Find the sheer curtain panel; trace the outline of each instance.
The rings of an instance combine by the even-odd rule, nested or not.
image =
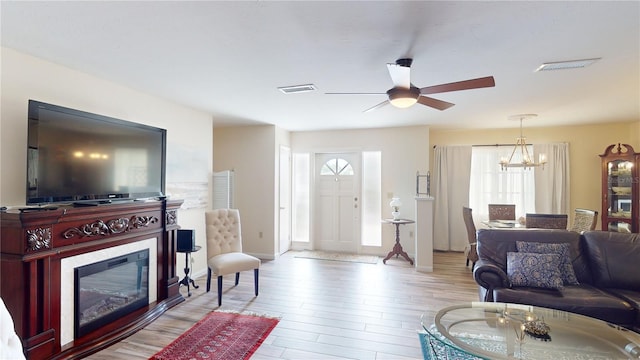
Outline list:
[[[552,143],[548,144],[537,144],[533,146],[536,159],[538,154],[546,154],[548,162],[545,166],[543,171],[541,168],[535,168],[535,178],[536,190],[535,209],[537,213],[569,214],[570,210],[570,174],[569,147],[568,143]]]
[[[475,146],[472,150],[471,175],[469,195],[469,206],[473,209],[474,217],[476,222],[489,219],[488,210],[488,204],[516,204],[516,219],[525,214],[535,212],[535,198],[536,188],[534,182],[534,170],[514,167],[503,171],[499,164],[500,158],[508,156],[513,148],[512,146]],[[516,163],[522,161],[520,154],[516,153],[513,158]]]
[[[445,251],[463,251],[468,243],[466,230],[462,216],[462,207],[467,205],[469,201],[469,189],[471,169],[471,162],[472,146],[436,146],[434,150],[434,176],[433,181],[434,207],[434,249]]]

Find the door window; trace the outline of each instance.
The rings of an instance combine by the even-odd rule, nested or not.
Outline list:
[[[320,175],[333,176],[337,175],[352,176],[354,175],[353,167],[351,165],[348,161],[342,158],[336,158],[326,161],[325,164],[321,168]]]

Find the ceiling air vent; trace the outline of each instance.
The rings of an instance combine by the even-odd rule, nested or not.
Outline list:
[[[312,84],[306,84],[304,85],[296,85],[292,86],[278,87],[279,88],[277,89],[286,94],[298,93],[314,91],[316,90],[316,87]]]
[[[538,67],[535,71],[536,72],[542,71],[561,70],[578,68],[582,68],[590,65],[601,59],[599,58],[593,58],[591,59],[574,60],[568,61],[552,62],[544,63]]]

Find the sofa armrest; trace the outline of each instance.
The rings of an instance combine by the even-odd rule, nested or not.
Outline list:
[[[473,273],[474,278],[477,283],[485,289],[490,290],[497,288],[502,288],[510,286],[506,272],[501,267],[496,264],[486,260],[481,259],[476,262]]]

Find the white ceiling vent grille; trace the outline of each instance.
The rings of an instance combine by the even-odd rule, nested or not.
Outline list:
[[[586,59],[568,61],[552,62],[544,63],[537,68],[535,72],[543,71],[562,70],[569,69],[582,68],[590,65],[601,59],[599,58],[594,58],[590,59]]]
[[[302,85],[299,85],[280,87],[277,89],[286,94],[298,93],[314,91],[316,90],[316,87],[312,84],[306,84]]]

